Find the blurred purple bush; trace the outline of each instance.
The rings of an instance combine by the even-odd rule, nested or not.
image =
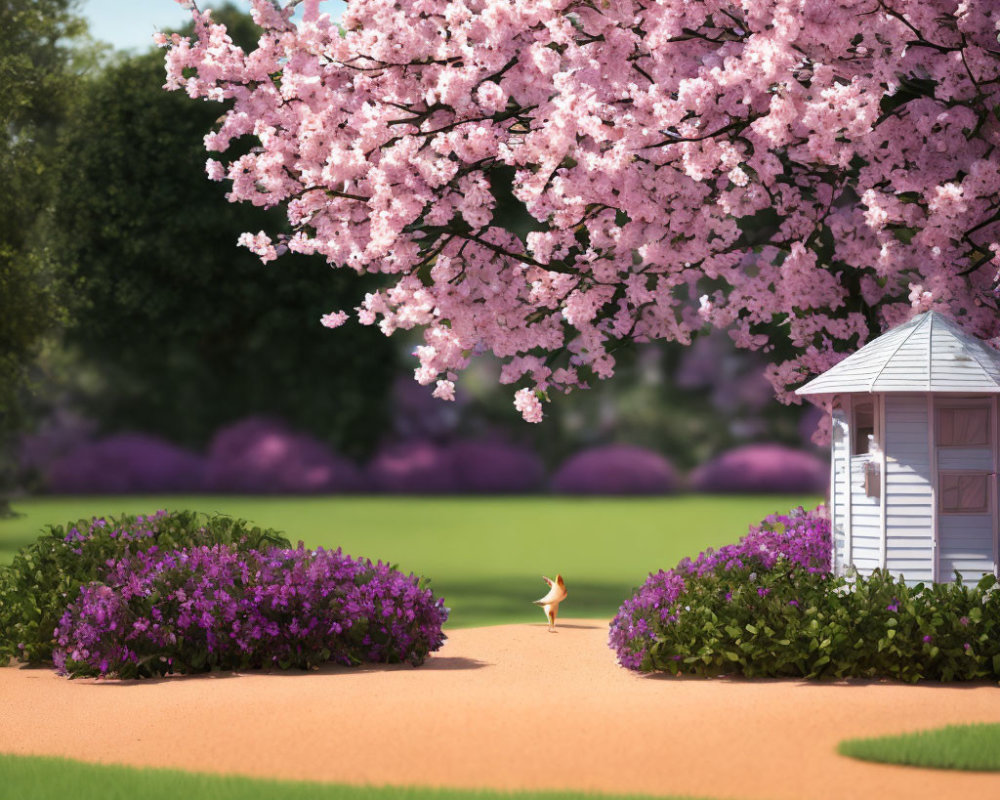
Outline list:
[[[21,435],[18,446],[18,468],[22,474],[44,475],[52,463],[91,440],[96,429],[96,423],[66,409],[58,408],[43,421],[35,432]]]
[[[712,335],[699,337],[684,351],[675,375],[677,387],[687,390],[700,390],[709,391],[713,407],[726,415],[732,415],[741,410],[745,412],[759,412],[774,402],[774,390],[764,375],[763,363],[757,354],[736,350],[730,338],[721,332],[715,331]]]
[[[446,449],[428,440],[413,440],[386,444],[374,456],[367,466],[368,483],[372,489],[383,492],[409,494],[436,494],[457,492],[459,488],[452,454]]]
[[[218,430],[210,445],[205,472],[204,488],[208,491],[265,494],[290,493],[330,493],[355,492],[365,489],[361,471],[350,461],[333,453],[326,445],[306,435],[292,431],[279,421],[263,417],[250,417]]]
[[[67,455],[56,457],[61,440],[24,442],[21,461],[47,477],[48,490],[53,493],[222,492],[264,494],[353,493],[369,491],[406,494],[520,494],[538,491],[545,486],[546,471],[539,456],[531,448],[497,439],[461,440],[442,445],[428,438],[396,440],[383,444],[363,470],[306,434],[296,432],[277,419],[250,417],[218,430],[204,458],[157,437],[143,434],[121,434],[75,446]],[[690,477],[690,489],[699,492],[824,492],[829,470],[825,458],[777,444],[758,444],[735,448],[698,467]],[[615,444],[584,450],[564,461],[549,484],[556,494],[651,495],[673,492],[679,483],[671,462],[657,452],[634,445]]]
[[[391,398],[391,406],[393,410],[393,431],[398,438],[403,440],[446,437],[454,431],[458,422],[464,396],[459,392],[455,402],[443,402],[432,397],[433,387],[422,386],[408,376],[399,376],[393,384]]]
[[[544,486],[545,468],[539,456],[531,449],[499,441],[464,441],[453,444],[448,449],[452,461],[457,491],[473,494],[519,494],[539,491]]]
[[[192,491],[265,494],[344,493],[371,491],[411,494],[471,493],[491,494],[536,492],[545,486],[545,470],[541,460],[532,449],[497,440],[459,441],[444,446],[427,439],[392,441],[382,447],[363,470],[309,436],[292,430],[280,420],[252,416],[222,428],[215,435],[204,458],[153,436],[137,434],[120,435],[80,445],[46,469],[49,491],[60,493],[121,493],[145,491]],[[30,463],[37,469],[53,459],[43,444],[31,442]]]
[[[829,419],[825,411],[819,407],[810,405],[804,410],[799,422],[799,432],[804,446],[808,448],[817,448],[817,435],[821,442],[826,438],[829,427]]]
[[[551,482],[551,488],[555,493],[609,495],[665,494],[673,491],[677,485],[676,472],[668,460],[658,453],[633,445],[616,444],[584,450],[571,457],[558,469]]]
[[[818,456],[777,444],[754,444],[740,447],[724,453],[697,468],[690,477],[690,487],[693,491],[709,493],[796,493],[800,492],[821,493],[826,489],[829,475],[827,462]]]
[[[120,434],[84,444],[52,462],[47,471],[46,481],[49,492],[60,494],[80,494],[91,493],[112,494],[146,492],[183,492],[201,489],[206,465],[201,457],[155,436],[143,434]]]

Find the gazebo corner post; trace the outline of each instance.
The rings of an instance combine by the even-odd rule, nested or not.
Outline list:
[[[928,445],[929,449],[930,480],[931,520],[932,562],[932,581],[937,584],[940,580],[940,549],[938,515],[939,504],[938,499],[938,471],[936,447],[936,426],[934,393],[927,392]]]
[[[1000,480],[997,473],[1000,469],[1000,424],[1000,403],[996,394],[991,396],[991,412],[993,461],[992,459],[991,500],[994,539],[993,546],[994,576],[1000,578]]]
[[[837,495],[837,447],[835,427],[838,424],[833,413],[837,402],[837,395],[832,395],[829,401],[828,411],[830,418],[830,435],[831,439],[830,474],[828,493],[828,511],[830,518],[830,529],[832,534],[831,571],[838,575],[841,567],[837,559],[837,524],[838,520]],[[844,541],[844,552],[846,558],[846,540]]]
[[[853,427],[853,396],[847,393],[844,397],[843,404],[847,429],[845,439],[847,449],[844,460],[845,468],[844,476],[845,482],[845,508],[846,524],[844,530],[845,541],[844,546],[845,555],[843,568],[845,574],[854,564],[853,531],[853,496],[854,490],[852,477],[851,451],[854,432]]]
[[[880,565],[884,572],[888,567],[888,499],[886,494],[887,484],[887,463],[888,465],[886,426],[886,408],[887,394],[878,392],[874,397],[877,414],[877,434],[876,438],[879,472],[879,492],[881,539]]]

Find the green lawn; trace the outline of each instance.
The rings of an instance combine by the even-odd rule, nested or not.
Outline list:
[[[974,771],[1000,771],[1000,724],[970,724],[966,725],[953,725],[942,728],[892,736],[847,740],[839,744],[837,751],[843,755],[867,761],[932,768]]]
[[[47,523],[62,523],[99,514],[149,512],[159,508],[189,508],[238,516],[285,532],[293,540],[303,539],[307,546],[343,547],[346,552],[398,563],[403,569],[427,575],[453,609],[449,627],[543,620],[541,612],[529,602],[546,591],[541,574],[564,573],[570,594],[562,609],[565,616],[611,617],[621,602],[649,571],[669,567],[707,547],[733,542],[763,516],[799,505],[814,506],[819,498],[686,496],[654,499],[476,498],[262,498],[256,497],[161,497],[34,498],[13,504],[23,517],[0,521],[0,563],[5,563]],[[478,793],[279,782],[168,771],[90,765],[67,760],[0,755],[0,794],[24,800],[134,800],[175,800],[178,796],[212,800],[412,800],[580,800],[590,798],[621,800],[621,796],[568,793]]]
[[[328,498],[164,497],[33,498],[16,501],[13,508],[25,516],[0,522],[0,563],[8,563],[18,548],[33,540],[43,526],[103,514],[189,508],[241,517],[285,532],[293,542],[301,539],[308,546],[342,547],[348,554],[390,561],[405,570],[427,575],[452,611],[448,627],[464,627],[522,621],[543,621],[543,613],[530,603],[547,591],[541,575],[564,574],[570,596],[560,611],[565,616],[610,618],[632,589],[643,582],[650,571],[672,567],[684,556],[693,556],[706,547],[734,542],[754,523],[770,513],[800,505],[815,506],[820,498],[781,496],[687,496],[629,499],[528,497],[484,498],[343,497]]]
[[[198,800],[466,800],[615,800],[640,800],[638,795],[603,795],[567,792],[521,792],[515,793],[460,791],[394,787],[372,788],[330,784],[265,780],[158,769],[140,769],[118,766],[93,765],[66,759],[0,755],[0,793],[3,797],[24,800],[175,800],[182,797]]]

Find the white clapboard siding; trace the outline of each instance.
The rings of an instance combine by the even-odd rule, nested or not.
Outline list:
[[[990,449],[981,447],[964,448],[952,447],[939,447],[938,452],[938,469],[943,470],[979,470],[988,472],[992,470],[993,457]]]
[[[974,583],[988,573],[993,574],[993,536],[991,531],[980,531],[978,536],[973,539],[953,541],[946,533],[941,542],[941,581],[950,581],[955,579],[955,572],[960,572],[966,583]]]
[[[803,395],[871,392],[1000,393],[1000,352],[963,330],[949,318],[931,310],[916,316],[908,322],[887,332],[797,390],[797,394]]]
[[[928,438],[928,403],[925,395],[889,395],[884,396],[885,412],[884,449],[886,453],[886,568],[893,575],[903,574],[908,582],[932,581],[934,576],[932,471]]]
[[[843,575],[850,562],[848,551],[847,534],[850,518],[848,505],[849,499],[848,461],[849,457],[850,435],[847,415],[843,409],[835,408],[832,413],[831,472],[831,487],[830,500],[832,507],[833,529],[833,548],[834,570],[836,574]]]
[[[953,580],[955,571],[960,572],[967,583],[975,582],[985,574],[994,572],[992,516],[975,514],[940,514],[939,521],[941,542],[940,565],[940,580]]]
[[[860,572],[867,573],[881,566],[881,554],[882,532],[881,509],[878,497],[867,497],[864,490],[864,465],[869,459],[868,455],[850,457],[851,479],[850,483],[851,505],[851,563]]]

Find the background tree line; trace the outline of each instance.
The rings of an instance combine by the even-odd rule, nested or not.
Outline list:
[[[273,212],[225,203],[223,187],[205,179],[202,137],[221,111],[217,104],[196,104],[163,91],[162,51],[97,56],[71,0],[19,1],[3,6],[0,95],[7,132],[0,157],[5,211],[0,248],[3,294],[0,323],[4,426],[8,433],[55,402],[70,402],[104,429],[135,429],[159,433],[181,444],[200,446],[219,424],[252,413],[274,414],[315,432],[350,454],[369,448],[383,420],[385,391],[395,366],[393,345],[376,331],[354,327],[333,335],[318,326],[321,314],[364,293],[364,281],[304,256],[271,272],[235,243],[240,233],[274,224]],[[255,36],[250,18],[229,7],[219,12],[239,38]]]
[[[334,446],[340,453],[363,458],[384,435],[477,436],[499,430],[514,438],[528,437],[506,394],[473,374],[461,386],[458,407],[392,400],[395,392],[422,394],[421,388],[398,388],[413,366],[405,356],[415,341],[350,324],[334,333],[320,328],[319,316],[333,308],[350,307],[374,284],[347,271],[301,256],[264,267],[252,253],[236,246],[238,234],[280,226],[281,213],[224,201],[224,185],[208,181],[202,139],[224,107],[165,92],[162,52],[110,53],[88,39],[73,0],[13,0],[0,7],[0,112],[6,133],[0,143],[0,419],[8,460],[14,432],[67,405],[95,422],[100,433],[140,429],[198,449],[220,425],[251,414],[274,414]],[[614,386],[561,398],[531,440],[556,461],[579,446],[614,439],[647,445],[666,451],[681,467],[743,440],[763,438],[798,441],[798,410],[780,407],[754,387],[760,367],[716,339],[711,353],[664,344],[624,357],[625,366]],[[251,43],[257,37],[249,17],[231,6],[216,11],[236,40]],[[499,207],[514,231],[525,224],[523,207]],[[692,379],[691,363],[710,358],[714,368]]]

